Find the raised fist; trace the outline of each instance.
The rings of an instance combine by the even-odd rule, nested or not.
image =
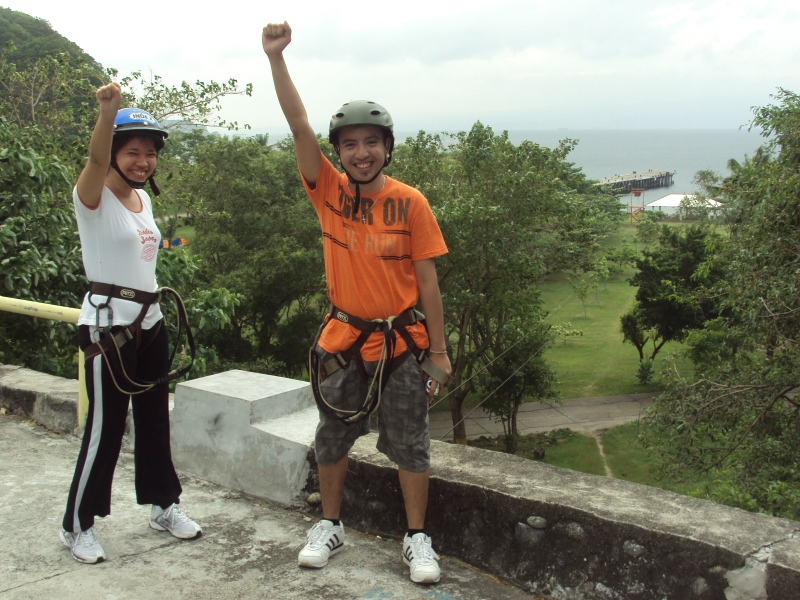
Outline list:
[[[96,95],[101,111],[113,112],[114,117],[121,106],[122,96],[120,85],[115,82],[111,82],[98,88]]]
[[[282,53],[283,49],[291,42],[291,29],[287,21],[281,24],[269,24],[262,29],[262,44],[264,51],[268,56]]]

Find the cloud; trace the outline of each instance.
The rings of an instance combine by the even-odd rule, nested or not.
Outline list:
[[[589,58],[622,56],[633,52],[640,55],[656,53],[669,43],[669,36],[637,3],[628,0],[598,9],[597,3],[580,0],[567,0],[562,3],[509,0],[495,3],[472,3],[446,15],[428,14],[426,18],[413,21],[404,18],[406,10],[414,10],[415,17],[426,12],[423,7],[430,2],[413,2],[404,4],[399,15],[371,14],[367,17],[335,19],[325,25],[328,35],[323,37],[309,33],[316,43],[303,46],[303,55],[320,55],[327,53],[354,64],[391,64],[410,57],[426,65],[465,59],[490,59],[508,52],[522,52],[532,49],[565,52]],[[631,15],[640,17],[631,28]]]
[[[377,1],[358,7],[314,0],[281,6],[248,0],[232,0],[207,10],[187,10],[185,2],[161,0],[154,15],[143,16],[132,5],[83,0],[80,10],[60,0],[5,0],[12,8],[48,19],[56,30],[74,41],[104,65],[118,68],[123,73],[150,69],[170,83],[234,79],[254,83],[254,98],[225,100],[225,118],[271,128],[285,123],[274,96],[268,63],[260,47],[260,28],[269,21],[288,20],[295,33],[285,56],[315,127],[325,130],[330,113],[345,100],[371,97],[385,104],[410,130],[467,128],[477,119],[499,127],[732,127],[749,120],[751,106],[765,104],[778,86],[800,90],[800,41],[800,8],[781,0],[770,0],[757,4],[742,0],[619,2],[601,4],[587,0],[462,0],[457,6],[442,0]]]

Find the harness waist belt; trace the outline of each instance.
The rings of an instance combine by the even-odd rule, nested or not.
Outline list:
[[[330,313],[333,318],[348,324],[365,333],[374,333],[394,329],[406,343],[408,349],[414,356],[424,372],[428,374],[440,384],[445,387],[451,386],[455,378],[433,363],[429,356],[429,348],[419,348],[411,337],[406,327],[418,322],[424,322],[425,316],[413,307],[403,311],[400,315],[384,320],[368,321],[347,313],[332,305]],[[340,351],[322,365],[329,375],[346,366],[346,357]],[[359,339],[356,343],[356,352],[359,352],[364,340]]]
[[[330,312],[330,316],[339,321],[350,325],[363,332],[372,333],[381,332],[387,329],[404,328],[414,324],[424,319],[424,315],[413,308],[409,308],[396,317],[391,317],[386,320],[366,320],[346,312],[332,305]]]
[[[160,300],[160,293],[156,292],[147,292],[123,286],[98,282],[92,282],[90,288],[90,293],[93,294],[132,301],[145,305],[157,304]]]

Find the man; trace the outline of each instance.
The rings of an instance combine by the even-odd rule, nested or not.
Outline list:
[[[341,173],[323,156],[300,97],[290,77],[282,52],[291,41],[291,28],[285,23],[267,25],[262,32],[262,46],[269,59],[278,100],[292,131],[299,170],[322,227],[327,290],[333,308],[318,335],[310,360],[312,385],[321,412],[315,440],[324,518],[309,531],[307,544],[299,553],[300,566],[324,568],[330,556],[342,550],[345,533],[339,518],[349,451],[358,436],[369,432],[368,414],[377,408],[379,432],[377,448],[397,464],[408,524],[402,555],[416,583],[434,583],[440,580],[438,558],[425,531],[430,455],[427,409],[432,394],[451,372],[444,333],[442,303],[435,267],[435,258],[448,252],[427,201],[418,191],[383,174],[383,168],[390,163],[394,142],[392,120],[385,108],[372,102],[361,101],[344,104],[331,119],[330,137],[345,173]],[[415,318],[417,300],[426,316],[427,328]]]

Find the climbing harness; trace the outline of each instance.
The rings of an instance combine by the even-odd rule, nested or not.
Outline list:
[[[112,284],[93,282],[90,287],[89,302],[96,310],[96,331],[97,339],[93,339],[93,343],[83,350],[86,362],[99,355],[106,361],[112,380],[119,391],[128,395],[134,395],[146,392],[157,386],[181,377],[191,370],[195,357],[195,345],[185,306],[179,294],[171,288],[163,287],[154,292],[146,292]],[[186,339],[190,349],[190,362],[184,366],[186,358],[186,344],[182,345],[179,365],[154,381],[139,380],[129,375],[125,367],[121,350],[128,342],[134,342],[136,351],[141,349],[141,325],[151,305],[160,302],[163,295],[170,295],[176,304],[177,322],[177,336],[179,341],[184,327]],[[113,298],[128,300],[142,304],[142,309],[132,324],[127,326],[112,326],[113,318],[113,309],[110,304]],[[108,311],[108,325],[100,327],[100,312],[103,308]],[[108,297],[105,302],[94,304],[91,297],[95,294]],[[169,359],[168,365],[172,366],[178,347],[177,342]],[[161,327],[163,322],[159,321],[157,327]]]
[[[452,383],[452,377],[429,359],[429,348],[419,349],[406,328],[419,322],[426,327],[424,315],[411,307],[397,316],[369,321],[359,318],[331,305],[331,309],[323,322],[309,351],[309,375],[313,394],[319,408],[324,414],[348,424],[353,424],[368,418],[380,406],[381,396],[392,374],[411,353],[423,371],[445,387]],[[355,410],[346,410],[329,405],[322,393],[320,383],[341,369],[346,369],[352,359],[360,374],[369,384],[366,394],[359,408]],[[346,350],[334,353],[326,361],[320,361],[316,351],[317,343],[323,330],[332,319],[348,324],[360,332],[353,344]],[[360,350],[373,333],[383,333],[383,343],[380,356],[373,376],[368,375]],[[405,351],[395,357],[397,334],[403,339],[407,346]]]

